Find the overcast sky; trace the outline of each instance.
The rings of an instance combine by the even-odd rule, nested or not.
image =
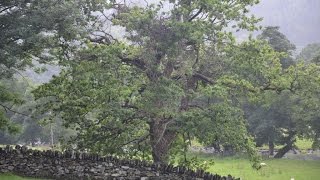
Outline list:
[[[252,13],[260,17],[263,17],[262,25],[280,26],[280,31],[284,33],[288,38],[291,41],[299,48],[303,47],[310,43],[319,42],[320,44],[320,0],[261,0],[260,4],[259,4],[252,8]]]

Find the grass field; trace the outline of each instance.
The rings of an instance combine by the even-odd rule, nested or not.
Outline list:
[[[227,157],[223,158],[217,157],[213,157],[210,155],[198,154],[198,159],[205,160],[214,159],[215,164],[208,169],[211,173],[216,173],[220,175],[226,175],[230,174],[235,177],[239,177],[243,180],[290,180],[292,177],[296,180],[320,180],[320,161],[305,161],[301,160],[279,159],[270,159],[262,161],[268,165],[257,171],[253,169],[249,160],[239,157]]]
[[[0,174],[0,180],[40,180],[38,179],[29,178],[21,177],[9,174]]]
[[[296,180],[320,180],[320,161],[312,161],[290,160],[283,159],[279,160],[269,160],[264,162],[268,165],[257,171],[252,169],[248,160],[240,159],[232,159],[228,160],[216,160],[216,164],[209,171],[224,175],[231,174],[236,177],[241,177],[242,180],[290,180],[292,177]]]
[[[289,159],[270,159],[262,161],[268,165],[258,171],[251,168],[251,164],[250,161],[244,158],[232,157],[223,158],[219,157],[214,157],[210,154],[192,153],[189,156],[193,156],[197,155],[199,159],[205,160],[214,159],[215,165],[210,167],[208,171],[222,175],[226,175],[230,174],[235,177],[239,177],[243,180],[290,180],[292,177],[295,180],[320,180],[320,161],[308,160],[297,160],[300,159],[312,159],[310,156],[310,158],[306,155],[307,149],[310,149],[312,145],[312,141],[305,139],[297,139],[296,144],[297,146],[303,154],[299,155],[291,155]],[[202,145],[195,140],[193,142],[193,146],[202,147]],[[264,146],[257,149],[268,149],[268,146]],[[283,146],[276,146],[276,149],[279,149]]]

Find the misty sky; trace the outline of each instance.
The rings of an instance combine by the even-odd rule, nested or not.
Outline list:
[[[252,8],[251,12],[257,16],[264,18],[260,25],[267,26],[269,25],[274,26],[280,26],[280,31],[286,35],[290,41],[294,43],[297,47],[297,54],[304,47],[308,44],[317,42],[320,43],[320,0],[261,0],[260,4],[257,5]],[[42,74],[36,74],[30,70],[26,73],[30,76],[35,77],[37,82],[46,82],[50,79],[53,74],[59,74],[59,68],[55,67],[48,67],[48,71]],[[158,0],[130,0],[134,3],[131,5],[145,5],[146,2],[155,2]],[[247,33],[241,34],[237,34],[239,39],[246,39]]]
[[[280,26],[280,31],[286,35],[290,41],[296,44],[297,48],[300,49],[308,44],[316,42],[320,42],[320,0],[261,0],[260,4],[259,4],[252,8],[252,12],[259,17],[264,17],[264,20],[262,21],[262,25]]]

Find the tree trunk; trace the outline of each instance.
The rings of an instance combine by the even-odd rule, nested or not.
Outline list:
[[[214,147],[214,151],[217,153],[220,153],[221,151],[220,144],[217,142],[215,142],[211,145]]]
[[[177,135],[177,131],[172,128],[170,130],[170,127],[174,126],[174,119],[170,118],[165,119],[159,118],[153,118],[149,124],[150,130],[149,129],[150,135],[150,137],[152,152],[153,159],[155,163],[167,163],[169,156],[169,152],[171,145],[175,140]],[[189,99],[186,95],[186,97],[182,97],[180,104],[179,111],[184,111],[188,109],[188,105]],[[188,79],[186,86],[186,90],[192,88],[194,88],[195,84],[195,80],[195,78]]]
[[[293,132],[290,132],[288,137],[286,138],[287,140],[286,144],[283,148],[279,149],[279,150],[275,156],[273,157],[276,158],[282,158],[287,152],[293,148],[293,145],[295,141],[294,135],[295,137],[295,132],[291,131]]]
[[[320,133],[316,133],[314,138],[312,146],[312,150],[314,150],[315,152],[315,150],[320,148]],[[320,56],[319,57],[320,59]]]
[[[270,140],[269,141],[268,145],[269,143],[269,155],[272,156],[274,155],[274,142]]]
[[[171,144],[174,142],[176,136],[176,132],[168,129],[169,125],[170,125],[170,121],[166,120],[156,119],[149,123],[150,127],[150,138],[151,142],[152,152],[153,159],[155,163],[167,163],[168,159],[169,152]]]
[[[283,148],[279,149],[278,153],[273,157],[275,158],[282,158],[288,151],[292,149],[292,144],[294,143],[290,143],[286,145],[285,145]]]

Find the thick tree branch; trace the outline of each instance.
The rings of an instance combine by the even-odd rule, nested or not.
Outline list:
[[[198,79],[206,83],[210,84],[214,84],[214,81],[209,78],[210,77],[206,77],[206,76],[199,73],[194,73],[193,76],[194,77],[197,79]]]
[[[196,59],[192,67],[195,68],[196,64],[197,65],[199,61],[199,49],[195,44],[196,58]]]
[[[170,117],[170,118],[163,122],[161,122],[164,127],[160,134],[160,135],[155,144],[156,145],[161,141],[164,136],[164,135],[167,130],[167,125],[174,120],[174,119]]]
[[[7,113],[9,111],[14,113],[17,114],[25,116],[29,116],[23,113],[19,113],[21,112],[16,111],[9,107],[5,105],[1,104],[0,105]]]
[[[150,135],[149,133],[141,137],[137,138],[136,138],[125,143],[120,146],[121,147],[122,147],[129,144],[134,143],[138,144],[146,140]]]
[[[201,7],[196,14],[195,14],[187,21],[190,22],[194,19],[202,12],[203,8]]]
[[[277,92],[279,95],[282,91],[287,90],[288,90],[292,93],[295,93],[295,89],[294,84],[295,80],[294,80],[290,83],[290,87],[286,88],[282,88],[271,86],[271,85],[269,82],[268,84],[261,87],[260,88],[261,91],[266,91],[268,90]]]
[[[203,110],[205,109],[199,105],[194,104],[190,104],[189,103],[188,108],[197,108]]]
[[[124,63],[128,64],[133,65],[138,68],[142,70],[146,70],[146,66],[145,62],[142,62],[144,61],[138,58],[131,59],[129,58],[123,57],[119,55],[118,54],[118,58]]]
[[[111,44],[111,42],[107,37],[99,35],[99,37],[97,38],[89,37],[88,39],[92,42],[100,44]]]
[[[13,6],[9,6],[5,8],[0,10],[0,14],[3,12],[8,10],[16,6],[17,5],[11,5]]]
[[[120,107],[125,108],[126,108],[138,110],[138,107],[134,106],[135,105],[130,105],[130,104],[126,102],[125,104]]]
[[[172,61],[168,61],[165,67],[164,72],[164,76],[168,78],[169,77],[170,77],[173,71],[174,67],[174,65]]]
[[[87,37],[89,40],[90,41],[94,43],[103,44],[109,45],[112,44],[112,40],[113,42],[117,42],[117,41],[113,36],[109,34],[104,32],[105,34],[105,36],[99,35],[92,35],[97,37]],[[141,59],[137,58],[128,58],[121,55],[118,55],[118,57],[122,62],[127,64],[132,65],[142,70],[146,70],[146,66],[145,62]]]

